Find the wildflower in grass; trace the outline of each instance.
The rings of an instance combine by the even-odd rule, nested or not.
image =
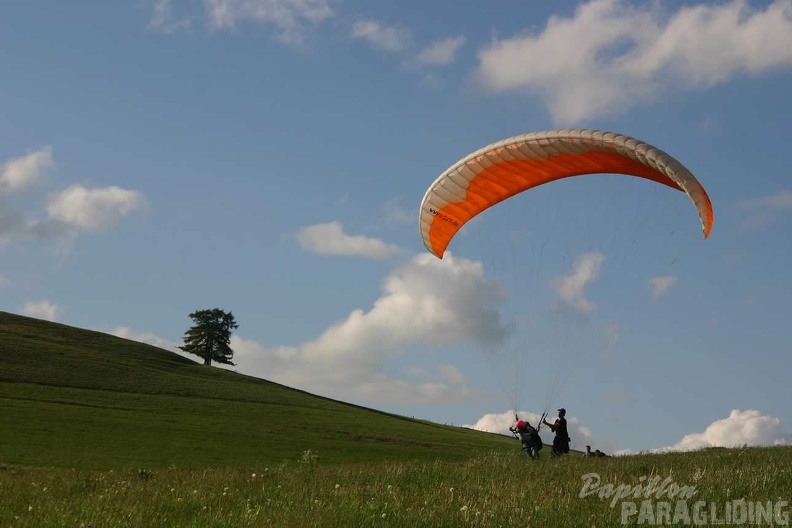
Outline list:
[[[463,505],[460,509],[460,511],[464,513],[465,512],[468,510],[468,506],[467,505]]]
[[[258,476],[257,475],[256,473],[252,473],[251,478],[254,479]]]
[[[340,484],[335,484],[335,488],[336,490],[340,489]]]
[[[387,516],[387,514],[383,512],[381,515],[382,518],[386,518]]]
[[[32,505],[29,505],[28,510],[29,512],[32,511],[33,508]]]

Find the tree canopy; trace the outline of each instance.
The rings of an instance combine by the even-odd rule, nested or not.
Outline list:
[[[204,365],[211,365],[212,361],[224,364],[235,365],[231,360],[234,353],[230,346],[231,332],[238,327],[232,312],[226,312],[218,308],[195,311],[189,315],[195,324],[184,334],[184,344],[178,348],[188,353],[194,354],[204,359]]]

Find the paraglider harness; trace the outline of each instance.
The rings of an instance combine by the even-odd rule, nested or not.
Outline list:
[[[524,451],[532,458],[539,458],[539,451],[543,448],[543,443],[539,434],[542,421],[547,417],[544,412],[536,428],[529,425],[530,430],[519,430],[514,426],[509,428],[515,438],[521,441],[523,451]],[[520,420],[516,412],[515,415],[515,423],[519,422]]]

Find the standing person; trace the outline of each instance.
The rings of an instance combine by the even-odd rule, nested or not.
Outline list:
[[[565,418],[566,412],[565,408],[560,408],[558,411],[558,417],[553,424],[548,423],[545,418],[542,422],[549,427],[555,434],[553,442],[552,452],[553,456],[557,456],[568,453],[570,440],[567,428],[567,422]]]

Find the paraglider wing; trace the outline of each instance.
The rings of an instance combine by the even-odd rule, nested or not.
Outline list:
[[[422,201],[419,214],[419,228],[426,248],[438,258],[442,257],[451,240],[464,224],[478,214],[504,200],[529,189],[567,177],[601,173],[621,174],[648,179],[685,192],[696,207],[705,239],[710,235],[713,219],[712,206],[707,193],[691,172],[670,155],[650,145],[625,135],[597,130],[566,129],[533,133],[512,137],[484,147],[457,162],[437,178],[427,191]]]

